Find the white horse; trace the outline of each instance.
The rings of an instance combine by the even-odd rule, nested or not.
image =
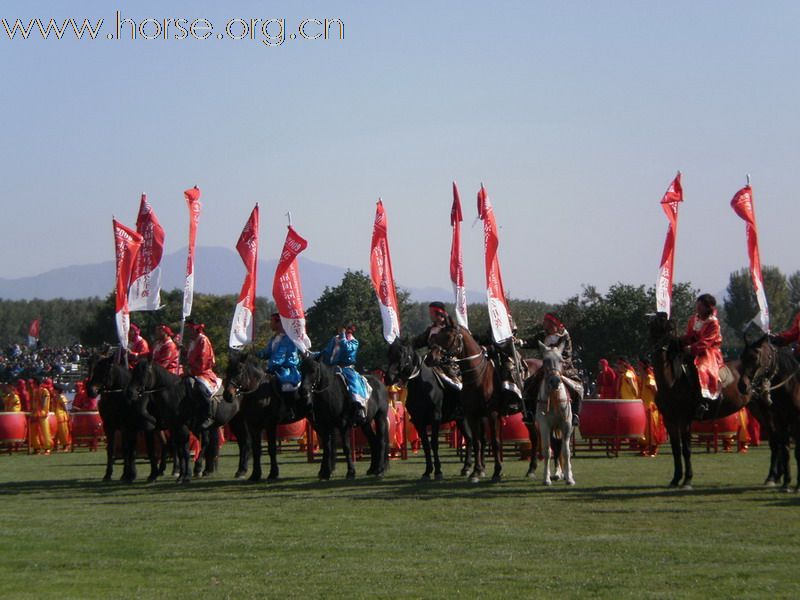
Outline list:
[[[550,462],[551,451],[549,441],[552,432],[561,437],[561,463],[563,467],[564,479],[569,486],[575,484],[572,472],[570,453],[570,441],[572,433],[572,413],[569,395],[561,376],[562,355],[564,343],[552,348],[539,342],[543,357],[543,363],[544,377],[538,393],[536,412],[536,420],[542,442],[545,462],[544,469],[544,485],[551,485]]]

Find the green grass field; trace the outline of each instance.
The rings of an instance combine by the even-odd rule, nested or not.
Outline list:
[[[800,496],[762,488],[768,456],[763,446],[745,455],[695,453],[695,489],[682,492],[665,488],[672,471],[671,457],[642,458],[629,453],[612,460],[600,454],[579,453],[574,462],[577,487],[547,487],[523,477],[527,463],[509,459],[506,482],[470,484],[460,478],[454,452],[446,450],[445,482],[417,482],[423,468],[420,456],[393,461],[387,478],[344,481],[342,464],[335,480],[322,484],[315,479],[318,464],[309,464],[295,451],[282,454],[282,481],[276,484],[251,484],[233,480],[235,444],[224,447],[220,475],[182,487],[165,478],[154,485],[102,483],[104,454],[84,451],[50,456],[0,455],[0,596],[4,598],[288,598],[553,597],[645,597],[649,598],[740,597],[796,598],[800,593]]]

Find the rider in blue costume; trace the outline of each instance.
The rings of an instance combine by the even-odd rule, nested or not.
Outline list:
[[[355,365],[359,342],[354,336],[356,328],[351,324],[345,328],[338,334],[331,338],[327,345],[320,355],[321,361],[326,364],[340,367],[353,401],[354,414],[353,425],[360,425],[366,422],[367,389],[365,380],[355,369]]]
[[[274,334],[267,344],[265,348],[257,352],[256,356],[262,359],[268,359],[267,370],[277,376],[280,383],[281,391],[289,393],[297,390],[301,381],[301,375],[299,370],[300,358],[298,350],[294,343],[285,332],[278,313],[272,313],[270,325]]]

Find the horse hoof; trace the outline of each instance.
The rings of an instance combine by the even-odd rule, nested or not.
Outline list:
[[[245,477],[245,473],[238,473],[233,477],[237,480],[243,480],[247,477]]]
[[[550,486],[552,485],[552,481],[548,479],[549,480],[544,480],[543,483],[544,486]]]
[[[691,483],[686,483],[680,486],[682,490],[690,491],[693,490],[693,487]]]
[[[330,479],[330,475],[320,474],[319,473],[318,478],[321,481],[329,481]]]
[[[670,482],[668,487],[671,488],[675,488],[679,487],[679,482],[675,480],[674,480]]]
[[[111,475],[105,475],[102,479],[103,482],[110,482],[112,479]]]
[[[464,469],[463,467],[460,473],[461,476],[468,476],[470,472],[470,469],[466,467]]]
[[[785,485],[780,488],[781,493],[782,492],[785,493],[789,493],[792,491],[790,487],[791,486]]]
[[[777,484],[774,480],[768,479],[764,482],[764,486],[766,487],[773,488],[777,486]]]
[[[469,482],[472,483],[479,483],[480,481],[480,477],[477,475],[473,475],[469,477]]]
[[[443,473],[439,472],[440,473],[435,473],[434,478],[435,481],[443,481],[444,477],[443,478]]]
[[[421,476],[420,480],[423,481],[430,481],[431,478],[429,473],[425,473]]]
[[[146,483],[148,484],[152,484],[156,482],[157,478],[157,476],[151,476],[147,478]]]
[[[503,479],[503,475],[501,474],[494,474],[491,480],[494,483],[498,483],[502,481]]]
[[[571,478],[566,480],[566,484],[569,486],[574,486],[576,483],[574,479]]]
[[[276,476],[271,476],[266,479],[268,484],[273,484],[278,482],[279,478]]]
[[[356,475],[356,473],[353,469],[353,471],[348,471],[346,474],[346,478],[347,480],[351,480],[355,479]]]
[[[384,478],[385,476],[385,471],[381,470],[379,470],[374,474],[375,478],[380,480]]]

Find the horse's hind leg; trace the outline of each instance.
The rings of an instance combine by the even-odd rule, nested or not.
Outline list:
[[[667,423],[667,427],[669,436],[674,465],[674,473],[669,485],[671,487],[678,487],[683,476],[683,468],[681,444],[681,432],[678,426],[671,423]]]
[[[529,437],[531,448],[531,455],[528,470],[525,477],[534,478],[538,463],[538,437],[535,424],[526,424],[529,432]]]
[[[152,430],[145,432],[146,447],[151,469],[149,476],[147,478],[147,483],[152,483],[158,478],[159,474],[158,460],[157,460],[155,448],[155,430]]]
[[[562,438],[562,450],[561,454],[563,465],[563,472],[564,480],[567,485],[575,485],[575,481],[572,470],[571,459],[570,441],[572,433],[571,421],[562,428],[563,435]]]
[[[551,485],[550,459],[551,451],[550,439],[551,435],[550,426],[544,418],[539,421],[539,435],[542,442],[542,449],[544,465],[543,472],[543,484],[547,486]]]
[[[113,473],[114,455],[114,449],[117,432],[115,429],[107,428],[105,432],[106,433],[107,451],[107,457],[106,470],[102,481],[111,481]]]
[[[279,469],[277,455],[277,423],[270,422],[267,428],[268,430],[268,450],[270,461],[270,470],[267,479],[268,483],[272,483],[277,481],[279,477]]]
[[[414,423],[416,429],[423,448],[426,468],[421,478],[423,480],[430,480],[430,477],[433,471],[432,448],[431,440],[434,435],[429,436],[426,425],[418,425]]]
[[[217,465],[219,450],[219,428],[215,426],[208,430],[207,443],[203,449],[205,461],[205,467],[202,473],[204,477],[214,474],[217,470]]]
[[[460,473],[463,477],[470,473],[473,466],[474,459],[473,436],[471,429],[465,419],[460,419],[457,424],[464,441],[464,463]]]
[[[500,417],[497,412],[493,412],[489,418],[489,428],[491,449],[494,461],[494,470],[492,478],[492,482],[498,482],[502,480],[503,476],[503,470],[502,451],[500,439]]]
[[[443,479],[443,475],[441,467],[441,462],[439,454],[439,431],[440,421],[435,421],[431,423],[431,449],[434,471],[434,478],[437,482]]]
[[[690,425],[688,424],[682,428],[681,435],[682,454],[685,465],[685,474],[684,479],[681,485],[682,489],[692,489],[693,470],[691,460],[691,438]]]
[[[356,476],[356,471],[351,444],[351,427],[342,427],[340,430],[342,441],[343,454],[344,454],[347,466],[346,479],[354,479]],[[334,444],[332,455],[332,461],[335,460],[335,446]]]

